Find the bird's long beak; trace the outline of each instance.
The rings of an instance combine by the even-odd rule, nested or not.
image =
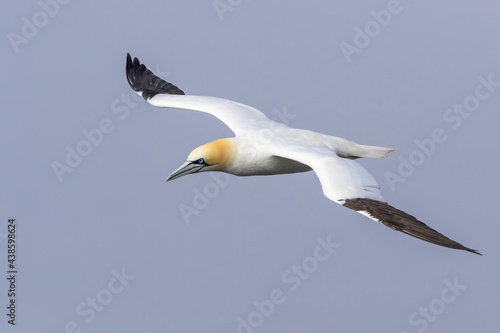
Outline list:
[[[186,162],[183,164],[170,175],[166,180],[166,182],[176,179],[185,175],[195,173],[201,170],[204,166],[205,165],[201,165],[190,162]]]

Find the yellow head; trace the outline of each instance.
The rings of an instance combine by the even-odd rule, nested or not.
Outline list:
[[[235,151],[232,139],[221,139],[205,144],[193,150],[189,155],[186,162],[177,169],[168,177],[166,181],[172,180],[188,174],[206,171],[223,171],[227,165],[231,162]]]

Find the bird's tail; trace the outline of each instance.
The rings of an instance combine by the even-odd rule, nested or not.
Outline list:
[[[360,157],[373,158],[382,158],[386,157],[389,153],[396,150],[395,148],[390,148],[374,146],[363,145],[357,144],[357,147],[361,148],[360,149],[360,150],[356,152],[356,156]]]

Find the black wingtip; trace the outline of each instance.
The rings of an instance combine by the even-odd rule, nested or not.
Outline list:
[[[384,202],[366,198],[358,198],[354,199],[346,199],[343,205],[348,208],[358,211],[363,211],[386,226],[409,235],[434,244],[454,249],[464,250],[482,256],[478,251],[467,247],[447,237],[418,220],[413,216],[391,206]]]
[[[482,256],[482,254],[476,250],[468,248],[465,247],[464,250],[465,250],[472,253]]]
[[[158,94],[165,94],[184,95],[184,92],[176,86],[158,77],[143,64],[141,64],[137,58],[132,59],[129,53],[127,53],[126,66],[126,74],[127,80],[132,89],[137,92],[142,92],[142,97],[146,99],[146,100],[151,98]]]

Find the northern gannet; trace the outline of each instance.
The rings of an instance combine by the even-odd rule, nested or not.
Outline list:
[[[382,158],[396,149],[357,144],[342,138],[330,136],[306,130],[290,128],[283,124],[271,120],[258,110],[249,106],[221,98],[185,95],[183,91],[176,86],[158,77],[136,59],[132,60],[127,53],[126,74],[128,82],[134,91],[154,106],[191,110],[209,113],[221,120],[234,132],[235,137],[220,139],[203,145],[193,150],[189,155],[186,162],[173,172],[165,181],[170,181],[189,174],[208,171],[218,171],[240,176],[287,174],[314,170],[320,181],[324,194],[327,198],[389,227],[425,241],[449,248],[465,250],[480,255],[478,251],[464,246],[443,235],[412,216],[387,204],[384,200],[377,182],[355,159],[364,157],[371,158]]]

